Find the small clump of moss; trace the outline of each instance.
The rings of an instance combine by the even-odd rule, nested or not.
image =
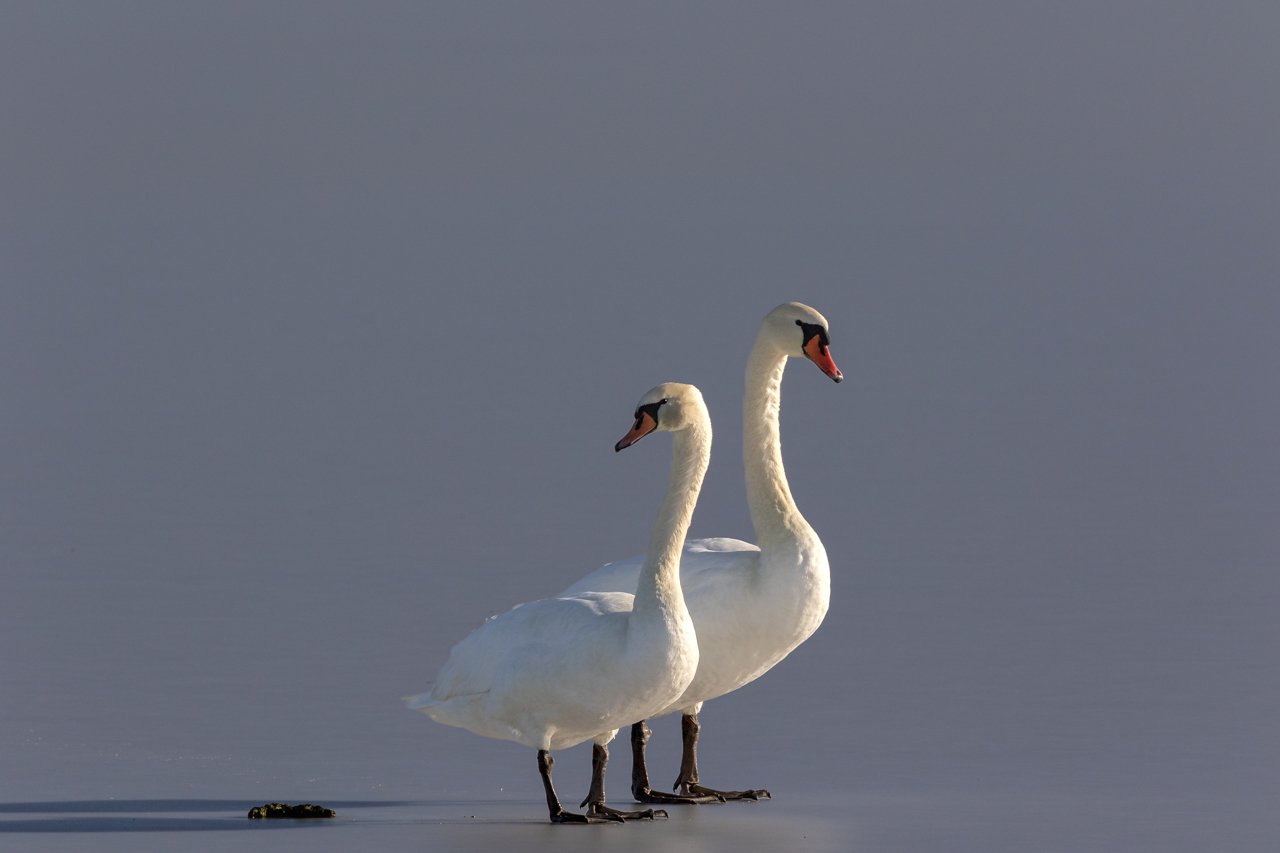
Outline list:
[[[269,819],[292,818],[298,819],[313,818],[336,818],[336,811],[313,804],[304,804],[293,806],[286,803],[271,803],[250,809],[247,815],[249,819]]]

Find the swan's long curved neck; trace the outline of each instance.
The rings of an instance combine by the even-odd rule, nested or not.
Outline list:
[[[652,610],[670,614],[678,613],[685,608],[680,581],[680,559],[686,536],[710,459],[711,425],[708,417],[702,412],[701,423],[673,433],[672,460],[668,486],[655,522],[638,580],[633,613],[641,613]]]
[[[781,383],[788,357],[769,343],[762,328],[752,349],[747,366],[743,416],[744,420],[743,449],[747,491],[751,518],[762,551],[791,542],[798,536],[813,533],[794,502],[787,480],[781,452],[779,416]]]

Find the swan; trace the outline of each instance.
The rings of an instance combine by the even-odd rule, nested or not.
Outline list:
[[[652,388],[637,404],[634,427],[614,447],[619,452],[653,431],[673,432],[671,474],[646,551],[628,590],[590,591],[522,604],[486,622],[453,647],[430,693],[406,699],[410,708],[421,710],[439,723],[461,727],[484,736],[515,741],[536,750],[552,823],[582,823],[667,816],[663,809],[621,813],[605,806],[604,775],[609,743],[620,727],[653,714],[675,702],[695,676],[699,658],[696,636],[681,590],[680,561],[687,532],[710,458],[711,424],[701,393],[695,386],[669,383]],[[594,740],[592,781],[584,815],[563,810],[552,785],[552,750],[570,747],[589,739]]]
[[[786,303],[772,310],[762,321],[747,363],[744,406],[744,463],[750,513],[759,546],[726,537],[688,541],[680,565],[686,603],[697,633],[701,661],[694,678],[681,696],[653,717],[681,710],[683,750],[681,767],[673,795],[651,789],[643,754],[651,732],[642,720],[632,725],[633,772],[632,793],[642,803],[694,803],[770,797],[768,790],[719,791],[700,786],[696,749],[700,726],[697,716],[704,702],[733,691],[761,676],[815,632],[829,609],[830,571],[824,547],[793,501],[781,457],[779,424],[780,384],[789,357],[806,357],[837,383],[844,378],[830,356],[828,322],[818,311],[799,303]],[[569,587],[561,595],[633,591],[643,563],[639,557],[606,565]]]

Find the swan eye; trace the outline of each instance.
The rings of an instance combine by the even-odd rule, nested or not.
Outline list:
[[[802,347],[806,346],[816,335],[819,339],[819,344],[824,348],[829,347],[829,339],[827,331],[824,327],[818,324],[812,324],[806,323],[800,320],[796,320],[796,325],[801,327],[803,336]]]
[[[665,398],[657,402],[638,407],[635,413],[636,422],[639,427],[641,419],[645,413],[657,424],[659,420],[658,412],[661,406],[669,401]]]

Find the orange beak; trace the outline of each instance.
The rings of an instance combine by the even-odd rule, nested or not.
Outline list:
[[[815,334],[804,347],[804,353],[811,361],[815,363],[824,374],[838,383],[842,381],[843,376],[830,355],[828,347],[821,344],[819,337]]]
[[[646,412],[642,412],[632,429],[615,445],[615,453],[632,445],[651,432],[658,426],[656,420]]]

